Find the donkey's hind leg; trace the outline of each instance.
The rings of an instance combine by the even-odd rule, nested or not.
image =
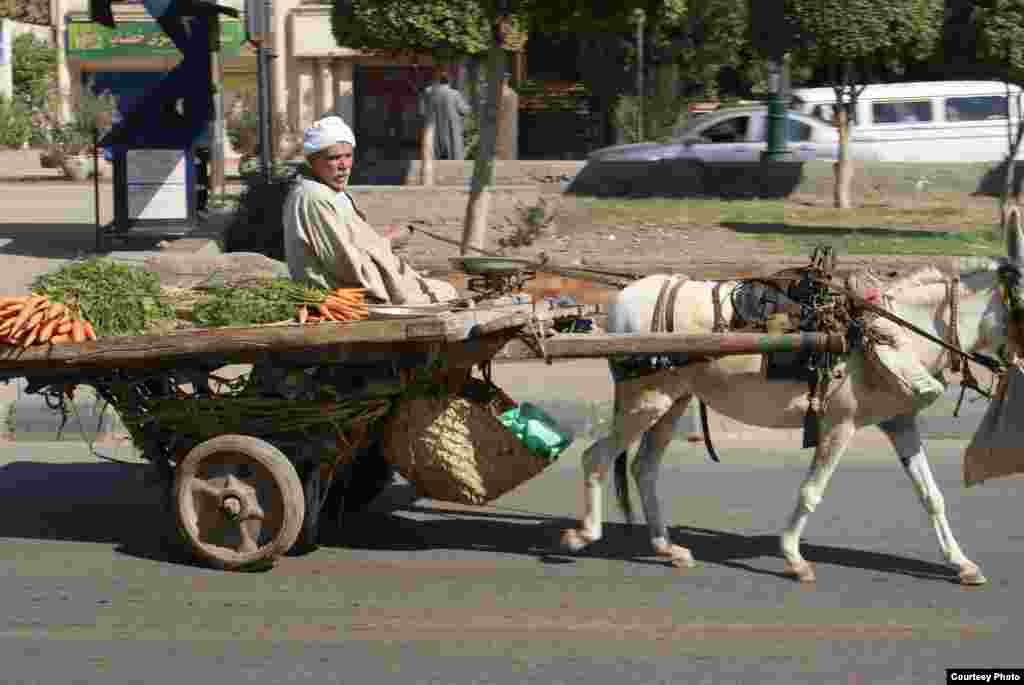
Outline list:
[[[573,552],[579,551],[602,537],[603,516],[602,499],[609,467],[614,457],[628,448],[632,441],[625,440],[613,430],[612,434],[596,441],[584,452],[581,459],[584,473],[583,484],[583,514],[580,527],[564,530],[562,536],[562,546]]]
[[[601,538],[603,521],[602,498],[610,465],[615,457],[624,452],[634,443],[674,405],[674,399],[659,387],[659,383],[674,384],[675,380],[671,370],[638,379],[615,382],[615,412],[610,434],[591,445],[582,456],[584,475],[584,512],[580,528],[563,530],[562,545],[572,551],[578,551]]]
[[[633,476],[637,483],[640,497],[651,538],[652,545],[658,557],[678,567],[692,567],[696,564],[689,549],[671,542],[668,529],[663,520],[661,506],[656,487],[660,468],[665,450],[673,438],[678,422],[686,410],[690,400],[690,394],[678,399],[669,411],[664,414],[644,435],[631,469]]]
[[[879,426],[890,440],[931,521],[944,557],[948,563],[956,568],[961,583],[967,585],[979,585],[987,582],[977,565],[965,556],[954,536],[946,516],[944,498],[935,481],[925,452],[915,416],[908,415],[895,417],[884,422]]]
[[[816,578],[813,566],[803,558],[800,552],[800,538],[810,515],[821,501],[830,479],[833,474],[855,431],[852,421],[845,420],[823,428],[821,436],[808,472],[800,489],[797,505],[786,528],[781,535],[781,547],[785,562],[785,573],[794,577],[801,582],[814,582]]]

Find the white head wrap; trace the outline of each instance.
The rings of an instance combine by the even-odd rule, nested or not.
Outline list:
[[[315,122],[304,131],[303,152],[306,157],[335,144],[348,143],[355,147],[355,137],[350,127],[339,116],[327,116]]]

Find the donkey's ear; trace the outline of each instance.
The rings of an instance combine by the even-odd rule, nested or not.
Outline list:
[[[1024,266],[1024,231],[1022,231],[1022,226],[1021,209],[1015,205],[1011,205],[1006,212],[1004,221],[1007,244],[1007,256],[1010,261],[1020,266]]]

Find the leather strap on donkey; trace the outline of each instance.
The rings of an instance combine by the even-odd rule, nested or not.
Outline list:
[[[681,287],[689,279],[684,276],[671,276],[664,281],[658,295],[652,317],[651,332],[675,332],[675,323],[674,319],[676,298]],[[703,400],[699,400],[701,425],[704,442],[710,458],[717,463],[721,462],[711,442],[706,405]],[[716,311],[716,319],[720,314],[720,306]],[[716,298],[717,294],[717,283],[716,285]]]

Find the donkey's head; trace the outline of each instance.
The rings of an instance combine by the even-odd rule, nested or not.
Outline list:
[[[1009,207],[1004,220],[1006,239],[1006,258],[1002,260],[997,271],[997,288],[982,321],[982,331],[987,347],[998,353],[1006,361],[1014,356],[1024,354],[1024,280],[1021,275],[1024,268],[1024,231],[1022,231],[1021,210],[1016,205]]]

